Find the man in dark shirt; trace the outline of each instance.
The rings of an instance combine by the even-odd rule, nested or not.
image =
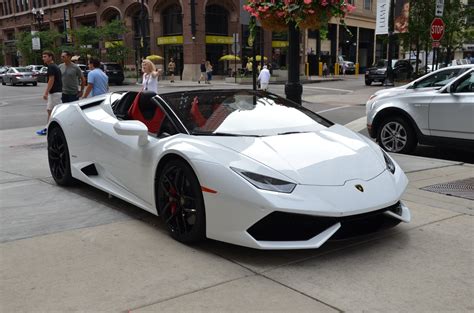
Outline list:
[[[43,63],[48,66],[47,73],[48,81],[43,97],[44,100],[47,100],[47,123],[49,122],[50,116],[53,109],[56,105],[61,103],[62,89],[62,81],[61,72],[58,66],[54,62],[54,56],[52,52],[48,50],[44,50],[42,55]],[[36,132],[39,135],[47,135],[47,127]]]

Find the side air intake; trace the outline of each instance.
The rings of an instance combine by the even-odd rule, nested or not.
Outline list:
[[[94,164],[91,164],[87,166],[82,168],[81,170],[85,175],[90,176],[97,176],[98,174],[97,170]]]

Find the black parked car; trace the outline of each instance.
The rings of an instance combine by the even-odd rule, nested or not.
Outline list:
[[[385,81],[388,61],[386,60],[379,60],[374,66],[368,69],[365,73],[365,84],[370,85],[374,82],[379,82],[383,83]],[[411,78],[413,72],[413,68],[409,60],[392,60],[392,66],[394,79],[402,80],[403,79]]]
[[[101,63],[101,69],[105,72],[109,79],[109,84],[114,83],[118,85],[122,85],[124,80],[124,72],[122,67],[120,64],[113,62],[103,62],[105,63]]]

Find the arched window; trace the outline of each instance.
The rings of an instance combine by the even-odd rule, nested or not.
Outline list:
[[[183,32],[182,15],[182,11],[180,5],[172,5],[164,10],[162,15],[163,19],[163,35],[171,35],[182,34]]]
[[[228,18],[229,14],[227,10],[221,6],[215,5],[210,5],[206,7],[206,14],[205,18],[206,22],[206,34],[227,35],[228,33]]]

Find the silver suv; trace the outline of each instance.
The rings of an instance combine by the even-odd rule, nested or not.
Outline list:
[[[435,84],[431,88],[414,91],[407,89],[392,93],[382,94],[371,99],[366,103],[367,125],[370,136],[376,139],[381,147],[389,152],[408,153],[416,148],[417,143],[433,145],[449,145],[474,150],[474,66],[455,78],[449,78],[447,85],[445,80],[439,82],[440,87]]]

